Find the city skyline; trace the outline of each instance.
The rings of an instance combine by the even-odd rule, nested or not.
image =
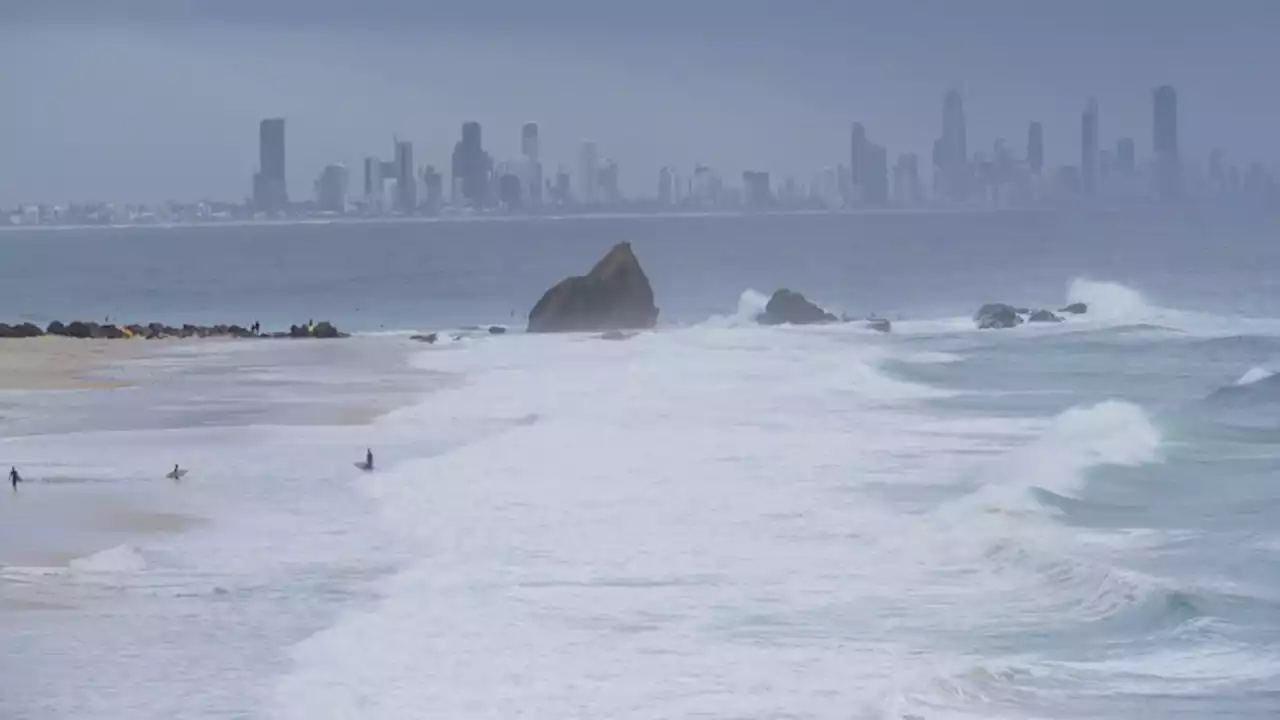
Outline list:
[[[1280,158],[1280,138],[1271,130],[1280,116],[1280,100],[1266,92],[1277,12],[1262,3],[1235,3],[1232,13],[1205,13],[1189,3],[1136,1],[1122,6],[1086,1],[1022,12],[1009,2],[967,2],[963,15],[928,0],[904,9],[869,3],[812,3],[823,12],[779,15],[758,2],[706,3],[690,10],[662,0],[639,8],[594,8],[580,2],[549,0],[536,8],[495,0],[484,9],[373,0],[358,7],[335,0],[202,3],[159,3],[65,0],[15,15],[10,3],[0,13],[0,58],[6,66],[40,70],[3,74],[0,89],[22,112],[0,114],[0,137],[10,142],[0,166],[0,204],[98,199],[117,202],[241,197],[257,153],[244,132],[265,117],[290,118],[288,189],[301,198],[325,164],[344,163],[356,176],[365,156],[388,157],[388,137],[412,138],[417,160],[430,159],[446,173],[460,123],[475,119],[487,130],[486,146],[495,160],[521,157],[519,124],[537,120],[544,167],[577,166],[580,140],[591,137],[620,167],[623,193],[649,193],[661,167],[706,164],[736,178],[741,171],[768,168],[775,177],[804,176],[846,154],[850,121],[863,122],[875,144],[889,148],[891,167],[900,152],[915,153],[926,176],[937,126],[937,96],[952,86],[964,94],[971,148],[991,148],[999,137],[1021,151],[1029,119],[1043,122],[1045,162],[1056,166],[1079,156],[1079,114],[1087,97],[1098,98],[1104,137],[1148,137],[1151,87],[1171,83],[1183,101],[1179,134],[1186,157],[1204,158],[1220,146],[1229,161]]]

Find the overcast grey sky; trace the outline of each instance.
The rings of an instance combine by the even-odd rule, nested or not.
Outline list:
[[[822,167],[847,161],[849,124],[859,119],[892,156],[908,150],[926,157],[940,126],[941,94],[952,85],[964,91],[971,150],[987,150],[999,136],[1021,150],[1028,120],[1044,122],[1049,164],[1077,162],[1080,112],[1091,95],[1099,100],[1104,148],[1123,135],[1134,136],[1143,155],[1151,151],[1151,89],[1166,82],[1178,87],[1184,154],[1201,158],[1218,145],[1235,161],[1280,159],[1280,99],[1274,74],[1280,62],[1280,3],[1273,0],[929,0],[871,1],[655,0],[611,3],[601,0],[0,0],[0,203],[81,200],[243,199],[255,167],[257,121],[266,115],[287,117],[290,195],[308,198],[313,179],[327,161],[344,161],[355,171],[366,154],[390,156],[393,133],[415,141],[417,162],[445,168],[462,121],[480,120],[486,146],[499,161],[517,157],[521,122],[540,122],[546,162],[575,170],[578,144],[588,136],[620,164],[625,192],[652,193],[660,166],[708,163],[735,177],[744,169],[766,169],[806,181]]]

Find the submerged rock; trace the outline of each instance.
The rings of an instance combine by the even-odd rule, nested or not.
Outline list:
[[[808,300],[800,293],[783,288],[776,291],[767,303],[765,311],[756,318],[757,322],[764,325],[794,324],[799,325],[836,322],[837,318]]]
[[[568,277],[545,292],[530,312],[527,329],[530,333],[645,329],[652,328],[656,323],[658,313],[650,283],[627,241],[616,245],[584,276]]]
[[[1009,305],[1001,303],[990,303],[982,306],[974,316],[974,320],[979,329],[999,329],[1015,327],[1023,323],[1022,317],[1018,314],[1017,309]]]
[[[410,336],[411,340],[433,344],[438,340],[438,333],[430,333],[428,334],[419,334]]]
[[[865,327],[872,330],[886,333],[891,332],[891,324],[890,320],[883,318],[870,318],[865,321]]]
[[[1068,305],[1060,310],[1059,312],[1071,314],[1086,314],[1088,310],[1088,304],[1081,302],[1076,302]]]
[[[598,336],[600,339],[616,341],[629,339],[638,334],[633,332],[627,333],[616,330],[611,330],[603,333]]]
[[[488,333],[491,335],[499,335],[507,333],[507,328],[503,326],[499,326],[495,325],[488,328]]]
[[[39,337],[45,334],[45,331],[30,322],[12,326],[0,322],[0,338],[11,338],[15,339],[24,338]]]

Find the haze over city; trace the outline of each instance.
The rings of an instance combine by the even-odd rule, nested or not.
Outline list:
[[[941,132],[941,96],[953,87],[963,95],[970,153],[990,152],[998,138],[1022,155],[1029,121],[1042,122],[1046,167],[1080,163],[1080,113],[1092,98],[1099,104],[1100,147],[1113,150],[1119,137],[1134,138],[1140,163],[1152,155],[1152,92],[1162,84],[1177,88],[1180,144],[1185,162],[1203,167],[1216,147],[1233,164],[1274,163],[1280,153],[1275,129],[1280,112],[1266,72],[1280,57],[1271,45],[1273,6],[1247,0],[1216,6],[1185,2],[1047,3],[1034,9],[1008,2],[881,4],[820,2],[786,10],[758,2],[607,6],[582,2],[425,4],[398,1],[150,2],[9,2],[0,12],[0,63],[23,71],[0,75],[0,93],[14,100],[0,122],[5,161],[0,165],[0,207],[31,203],[241,200],[251,196],[260,119],[283,116],[288,125],[288,184],[291,198],[306,198],[324,165],[342,162],[350,171],[354,196],[365,157],[390,155],[393,136],[414,142],[416,162],[445,172],[464,121],[481,123],[485,148],[496,163],[521,157],[521,125],[537,121],[546,177],[562,164],[577,174],[581,142],[588,137],[620,167],[619,188],[625,196],[653,196],[662,166],[689,176],[700,163],[735,181],[745,169],[769,172],[776,187],[789,175],[807,184],[817,172],[849,161],[849,126],[862,122],[871,141],[887,148],[890,168],[903,152],[919,156],[924,184],[930,185],[932,144]]]

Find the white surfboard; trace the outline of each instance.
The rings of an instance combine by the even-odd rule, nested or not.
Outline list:
[[[169,472],[166,477],[173,480],[178,480],[185,476],[189,472],[185,469],[177,469],[179,470]]]

